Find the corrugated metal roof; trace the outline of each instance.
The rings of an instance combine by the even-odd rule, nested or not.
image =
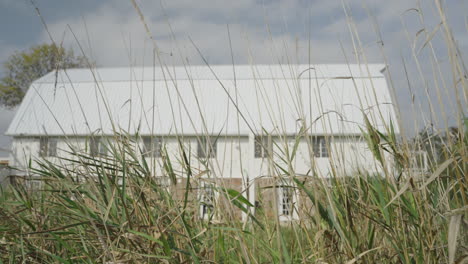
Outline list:
[[[394,109],[384,76],[381,72],[385,66],[380,64],[365,65],[236,65],[233,70],[232,65],[202,66],[159,68],[115,68],[77,69],[49,73],[32,84],[7,131],[7,135],[87,135],[93,132],[113,133],[114,129],[127,131],[133,133],[138,130],[142,134],[196,134],[201,133],[224,134],[237,134],[260,133],[265,130],[271,133],[297,134],[302,119],[312,133],[323,134],[335,133],[342,134],[358,134],[363,124],[363,113],[367,114],[374,125],[383,130],[384,124],[395,118]]]

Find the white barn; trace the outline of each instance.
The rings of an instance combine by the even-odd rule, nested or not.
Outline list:
[[[382,169],[374,159],[361,132],[365,128],[364,114],[376,128],[385,134],[392,119],[397,134],[395,110],[383,72],[385,68],[382,64],[354,65],[324,65],[267,65],[176,66],[165,67],[74,69],[49,73],[32,84],[6,133],[13,137],[11,160],[11,166],[19,168],[28,173],[28,159],[43,159],[55,160],[68,154],[69,143],[79,149],[96,153],[105,152],[104,138],[112,138],[115,132],[125,132],[139,135],[140,144],[148,149],[151,145],[166,146],[169,154],[178,157],[180,137],[195,160],[191,165],[201,171],[206,170],[207,162],[196,162],[197,159],[208,160],[210,173],[204,176],[225,180],[244,193],[252,203],[256,203],[255,182],[280,173],[271,166],[283,166],[296,175],[327,177],[334,175],[352,175],[358,171],[377,173]],[[286,192],[278,192],[280,203],[277,208],[284,219],[295,218],[294,213],[283,203],[289,203]],[[154,176],[162,176],[164,172],[159,162],[160,154],[157,149],[146,158],[154,160]]]

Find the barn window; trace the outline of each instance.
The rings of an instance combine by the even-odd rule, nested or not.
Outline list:
[[[415,172],[423,172],[427,171],[428,165],[427,152],[423,151],[416,151],[412,153],[410,161],[410,169]]]
[[[58,140],[56,138],[42,137],[40,139],[39,153],[40,157],[53,157],[57,156],[57,142]]]
[[[214,211],[215,199],[215,192],[213,184],[204,182],[202,182],[199,194],[200,208],[200,218],[205,219],[211,219],[213,215]]]
[[[264,135],[266,136],[255,136],[254,141],[254,148],[255,158],[266,158],[268,157],[268,153],[271,152],[272,148],[271,137]]]
[[[52,157],[56,157],[57,155],[57,146],[58,142],[57,138],[49,138],[48,147],[48,156]]]
[[[43,157],[47,156],[48,148],[48,138],[44,137],[42,137],[40,138],[39,151],[39,156]]]
[[[209,137],[202,136],[198,142],[197,151],[198,157],[201,158],[215,158],[217,153],[217,142],[216,140]]]
[[[294,215],[294,206],[296,202],[296,196],[294,188],[292,185],[286,183],[281,186],[278,187],[278,191],[279,213],[280,217],[284,219],[291,219]]]
[[[144,157],[161,157],[162,143],[162,137],[156,136],[152,136],[150,137],[144,137],[143,140],[144,150],[144,154],[143,152]]]
[[[91,137],[90,140],[89,145],[90,143],[90,154],[93,156],[105,156],[107,153],[107,148],[105,144],[104,138],[100,137]]]
[[[329,157],[329,146],[325,137],[321,136],[314,136],[311,141],[312,141],[314,156],[317,157]]]

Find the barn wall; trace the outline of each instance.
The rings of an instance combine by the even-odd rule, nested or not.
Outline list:
[[[303,175],[312,175],[316,174],[322,177],[329,177],[333,175],[340,176],[351,176],[360,171],[373,173],[381,171],[366,143],[362,138],[354,136],[347,136],[345,137],[336,137],[327,139],[329,142],[329,157],[315,157],[312,153],[312,147],[310,142],[302,138],[296,148],[295,146],[297,141],[294,137],[282,138],[275,138],[275,144],[273,144],[273,160],[265,158],[253,158],[252,169],[252,175],[263,176],[277,176],[285,174],[284,171],[290,172],[290,174]],[[292,160],[288,157],[294,157]]]
[[[254,210],[263,210],[265,216],[272,219],[276,217],[278,210],[278,193],[276,187],[278,183],[278,179],[285,176],[283,169],[301,177],[305,175],[314,175],[315,171],[319,176],[328,177],[333,174],[340,176],[346,175],[350,176],[355,175],[359,171],[367,171],[375,172],[380,170],[372,156],[364,140],[358,137],[336,137],[330,140],[330,157],[314,157],[311,153],[311,145],[304,139],[300,139],[298,146],[294,137],[280,138],[275,138],[276,142],[273,153],[273,160],[254,157],[254,137],[230,137],[218,138],[217,159],[209,159],[208,163],[200,162],[197,158],[197,137],[185,137],[179,141],[176,137],[165,137],[165,143],[173,169],[179,178],[178,183],[170,188],[170,192],[177,204],[182,205],[185,192],[187,173],[180,161],[183,159],[180,150],[180,141],[186,153],[190,153],[188,157],[192,170],[192,179],[189,190],[189,201],[198,200],[200,181],[211,181],[217,186],[237,190],[253,204],[259,206]],[[13,148],[11,160],[12,167],[24,168],[23,176],[27,171],[28,159],[38,159],[39,153],[39,138],[25,137],[16,137],[13,141]],[[82,137],[68,138],[68,141],[60,137],[57,152],[58,156],[71,158],[72,154],[66,153],[70,150],[68,142],[78,151],[84,151],[88,150],[86,138]],[[298,192],[297,206],[299,217],[305,214],[311,214],[312,208],[303,192]],[[164,171],[162,158],[146,158],[147,162],[156,176],[167,175]],[[231,216],[240,220],[243,216],[239,209],[230,206]],[[194,202],[188,208],[194,215],[198,217],[200,204]],[[225,196],[220,195],[217,203],[220,208],[230,205]],[[54,162],[63,162],[55,158],[46,158]],[[291,157],[295,150],[294,158],[288,162],[287,156]],[[253,186],[246,191],[248,185]]]
[[[254,138],[245,136],[241,137],[221,137],[217,140],[217,159],[208,159],[208,162],[199,161],[197,157],[197,137],[185,137],[181,140],[195,176],[207,177],[236,178],[252,179],[261,176],[275,176],[282,175],[286,171],[299,175],[313,175],[315,171],[319,176],[328,177],[332,174],[339,176],[352,175],[359,171],[379,172],[380,169],[363,139],[358,137],[336,137],[330,140],[330,157],[314,157],[311,152],[311,146],[305,139],[301,139],[295,151],[296,140],[292,137],[284,138],[275,138],[275,144],[273,148],[273,161],[268,158],[254,158]],[[27,168],[29,159],[35,160],[39,158],[39,137],[15,137],[12,144],[11,163],[12,167]],[[166,137],[164,141],[174,170],[184,177],[186,173],[183,169],[182,158],[179,141],[176,137]],[[62,137],[58,140],[57,155],[61,157],[71,157],[69,145],[71,144],[78,151],[84,151],[88,150],[86,138],[78,137],[66,139]],[[164,175],[163,158],[145,158],[153,170],[155,175]],[[58,162],[58,158],[48,157],[52,161]],[[294,152],[294,159],[290,158]]]
[[[218,139],[217,150],[217,158],[199,161],[197,157],[197,137],[184,137],[181,141],[192,169],[194,176],[208,177],[235,178],[240,178],[247,174],[249,163],[249,155],[244,154],[249,150],[249,139],[246,137],[223,137]],[[39,155],[39,137],[15,137],[12,143],[11,162],[11,166],[21,169],[17,174],[26,174],[29,160],[33,160],[32,165],[35,166],[34,160],[42,159]],[[62,137],[58,138],[57,152],[57,156],[68,158],[72,157],[70,145],[74,147],[76,151],[89,151],[87,144],[87,139],[83,137],[73,137],[66,139]],[[183,167],[179,141],[176,137],[168,137],[164,139],[164,145],[167,149],[168,154],[174,170],[179,176],[185,176],[186,174]],[[156,176],[164,175],[163,164],[163,158],[157,158],[153,159],[148,157],[146,161]],[[65,162],[55,157],[46,157],[47,160],[55,162]],[[135,152],[139,150],[135,146]],[[112,142],[114,139],[108,139]]]
[[[247,173],[249,159],[248,155],[244,155],[248,152],[249,144],[248,137],[244,137],[220,137],[217,141],[217,155],[216,159],[205,159],[199,160],[197,157],[197,149],[198,141],[196,137],[184,137],[181,141],[185,152],[192,168],[192,172],[195,176],[229,178],[240,178]],[[181,146],[178,139],[174,137],[166,137],[164,140],[171,163],[175,171],[183,171],[182,155],[180,150]],[[163,158],[158,158],[153,161],[152,158],[146,158],[147,162],[155,167],[155,174],[160,175],[164,174],[163,169]]]
[[[30,159],[36,158],[39,151],[39,142],[37,138],[31,137],[15,137],[12,142],[12,150],[10,153],[10,166],[20,169],[21,171],[12,170],[12,175],[23,175],[27,174],[28,163]]]

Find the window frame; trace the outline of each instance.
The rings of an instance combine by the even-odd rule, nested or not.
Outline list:
[[[39,156],[42,157],[47,157],[48,151],[48,137],[40,137],[39,140]]]
[[[53,137],[39,137],[39,156],[42,157],[56,157],[57,155],[57,151],[58,139]]]
[[[105,145],[105,141],[104,143],[105,138],[101,136],[92,136],[94,137],[90,137],[89,144],[89,151],[91,156],[96,157],[102,157],[107,155],[108,154],[108,150],[106,146]]]
[[[287,221],[295,219],[298,219],[297,209],[298,197],[297,188],[288,182],[283,182],[281,185],[277,186],[278,208],[278,215],[281,221]],[[285,202],[285,198],[287,198],[287,205]],[[287,194],[287,197],[284,195]]]
[[[58,141],[58,139],[54,137],[48,139],[48,153],[47,151],[48,157],[57,157]]]
[[[267,158],[269,157],[269,153],[272,153],[273,147],[272,141],[272,137],[269,135],[254,135],[254,158]]]
[[[330,142],[324,137],[326,136],[311,136],[312,149],[314,157],[319,158],[329,158],[330,156]]]
[[[285,181],[281,185],[276,187],[277,188],[278,206],[278,215],[282,221],[287,221],[299,218],[298,217],[297,212],[297,205],[298,198],[297,189],[290,182]],[[285,204],[285,199],[287,200]]]
[[[197,157],[201,159],[216,158],[217,156],[217,139],[216,137],[213,141],[212,138],[214,137],[208,136],[201,136],[197,141]]]
[[[217,197],[217,193],[215,191],[215,187],[214,183],[213,183],[202,181],[200,185],[199,191],[198,198],[200,204],[199,211],[199,215],[200,219],[206,220],[210,220],[213,219],[215,211],[216,201]]]
[[[144,136],[143,138],[142,136],[143,153],[143,157],[150,158],[158,158],[162,157],[162,151],[163,141],[162,136]]]

